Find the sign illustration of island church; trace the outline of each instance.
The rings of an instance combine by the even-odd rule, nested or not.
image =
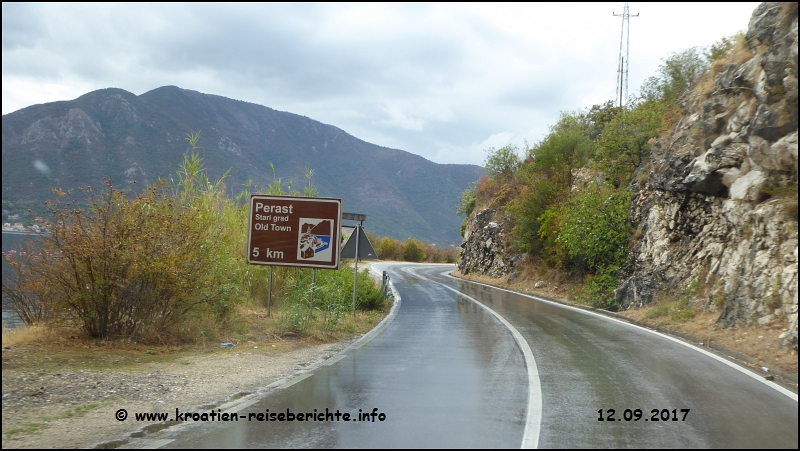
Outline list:
[[[328,219],[304,218],[300,218],[299,222],[300,226],[298,245],[298,260],[327,261],[331,261],[331,243],[333,228],[333,221]]]

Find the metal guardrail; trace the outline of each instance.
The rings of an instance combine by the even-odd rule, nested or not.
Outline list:
[[[389,283],[390,279],[388,274],[387,271],[383,271],[382,276],[381,289],[380,289],[383,297],[385,298],[388,296],[389,292]]]

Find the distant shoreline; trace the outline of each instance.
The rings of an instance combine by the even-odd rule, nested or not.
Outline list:
[[[37,232],[25,231],[1,230],[3,234],[9,233],[7,234],[27,235],[38,236],[46,234],[47,233],[42,232],[38,233]]]

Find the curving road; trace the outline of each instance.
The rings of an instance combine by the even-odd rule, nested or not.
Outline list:
[[[348,413],[356,420],[360,413],[377,413],[366,421],[320,421],[267,422],[251,421],[187,424],[155,434],[149,445],[179,448],[365,447],[585,447],[798,448],[798,395],[707,352],[651,331],[589,312],[447,277],[453,266],[378,263],[373,268],[388,271],[402,301],[378,333],[348,349],[312,373],[299,377],[257,400],[231,407],[227,411],[245,413],[287,412],[298,413]],[[634,409],[641,409],[641,418],[635,422]],[[133,447],[149,444],[142,440]],[[605,421],[598,421],[600,409]]]

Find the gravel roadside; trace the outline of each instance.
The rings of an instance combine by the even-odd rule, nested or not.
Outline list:
[[[115,447],[138,435],[154,422],[143,423],[132,420],[135,412],[165,412],[206,410],[245,395],[265,393],[269,384],[312,370],[360,338],[360,337],[333,343],[315,344],[299,341],[289,346],[276,349],[273,345],[243,344],[231,349],[215,349],[211,352],[182,356],[171,360],[136,364],[122,368],[88,369],[72,368],[54,371],[26,364],[26,359],[37,350],[24,347],[4,347],[2,377],[2,448],[64,448]],[[127,421],[116,421],[115,412],[125,408],[129,415]],[[372,262],[359,262],[359,269],[370,269]],[[380,275],[370,271],[375,281],[380,281]]]
[[[244,394],[257,393],[272,382],[311,370],[350,344],[351,340],[335,343],[305,346],[283,352],[233,348],[206,354],[183,357],[167,362],[145,363],[132,368],[107,370],[72,369],[49,373],[21,368],[2,370],[2,448],[83,448],[125,440],[141,429],[154,423],[137,423],[132,419],[134,412],[174,412],[176,407],[182,410],[207,409]],[[24,349],[3,349],[3,360],[20,357]],[[122,407],[128,411],[129,419],[123,422],[115,420],[115,412]]]

